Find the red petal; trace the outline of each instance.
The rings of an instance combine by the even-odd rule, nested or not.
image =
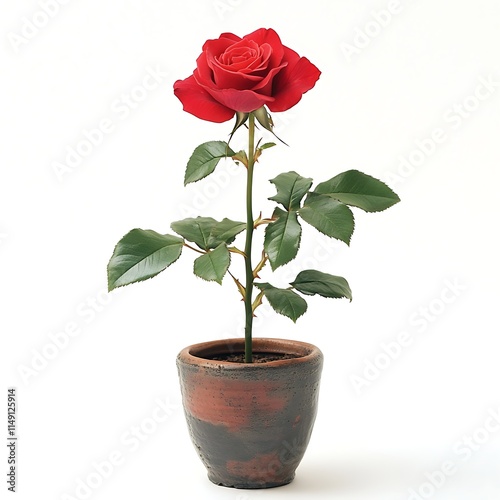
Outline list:
[[[268,106],[271,111],[278,112],[284,111],[289,109],[299,102],[304,93],[313,88],[321,73],[319,69],[306,58],[302,57],[294,64],[289,62],[288,66],[281,71],[274,79],[273,84],[273,94],[275,98],[274,102],[270,103]],[[294,51],[285,47],[285,55],[284,60],[292,61],[298,57]]]
[[[219,38],[225,38],[229,39],[233,41],[238,41],[242,38],[232,33],[226,32],[225,32],[221,34]]]
[[[204,88],[197,84],[193,75],[184,80],[179,80],[174,83],[174,93],[178,99],[182,102],[184,110],[203,120],[219,123],[225,122],[233,117],[235,113],[233,109],[230,109],[214,99]]]
[[[211,62],[207,61],[213,71],[213,75],[211,79],[214,83],[215,87],[225,89],[230,88],[240,90],[250,89],[261,80],[261,76],[254,76],[241,71],[241,67],[246,64],[251,65],[255,60],[256,56],[258,59],[259,47],[254,44],[249,46],[247,41],[242,41],[232,45],[228,50],[219,56],[214,58]],[[231,64],[231,52],[237,57],[243,53],[243,61],[238,62],[234,65]],[[214,86],[208,85],[212,88]],[[247,56],[246,62],[245,55]]]
[[[219,88],[226,89],[247,90],[251,89],[262,80],[262,77],[238,72],[231,72],[215,66],[214,69],[214,87]]]
[[[231,33],[222,33],[218,39],[214,39],[208,40],[203,45],[202,50],[204,53],[207,49],[214,50],[217,54],[217,48],[225,46],[226,48],[236,42],[242,39],[241,38]],[[225,48],[218,52],[221,53]]]
[[[262,80],[262,75],[257,71],[255,75],[253,68],[259,68],[266,65],[262,60],[262,50],[255,42],[248,40],[241,40],[230,47],[218,56],[207,62],[213,71],[212,79],[218,89],[226,89],[247,90],[251,89]],[[208,85],[212,88],[214,86]]]
[[[212,40],[207,40],[204,44],[202,53],[197,60],[197,64],[199,64],[200,60],[205,62],[206,67],[213,70],[215,59],[226,51],[230,47],[242,39],[230,33],[223,33],[218,39]],[[207,75],[208,78],[213,79],[211,75]]]
[[[268,73],[265,78],[251,89],[252,90],[257,91],[265,95],[272,95],[273,84],[273,80],[278,73],[286,66],[286,62],[284,64],[272,69]]]
[[[244,40],[235,43],[218,56],[216,60],[221,67],[225,67],[229,69],[241,69],[241,67],[246,67],[245,62],[254,61],[257,57],[260,61],[260,47],[255,42]]]
[[[198,79],[202,78],[201,79],[208,84],[209,82],[213,82],[213,71],[207,60],[205,53],[202,53],[196,61],[197,65],[197,69],[195,71]]]
[[[247,113],[254,111],[264,105],[274,101],[273,97],[261,95],[250,90],[220,89],[222,90],[204,87],[207,92],[217,101],[226,107],[236,111]]]
[[[284,47],[277,33],[272,29],[261,28],[243,37],[243,39],[253,40],[260,46],[267,44],[271,47],[272,51],[269,62],[268,67],[275,67],[281,64],[284,54]]]

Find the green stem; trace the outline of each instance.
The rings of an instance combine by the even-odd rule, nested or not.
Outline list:
[[[255,127],[254,114],[250,112],[249,116],[248,127],[249,131],[248,150],[247,182],[246,197],[246,204],[247,220],[245,250],[245,260],[246,282],[245,287],[246,291],[245,296],[245,362],[252,363],[252,331],[253,319],[252,296],[254,278],[251,258],[252,248],[252,241],[254,226],[252,203],[253,173],[255,160],[254,153],[254,143]]]
[[[192,250],[201,254],[205,254],[207,253],[206,251],[202,251],[193,247],[188,244],[184,242],[184,246]]]

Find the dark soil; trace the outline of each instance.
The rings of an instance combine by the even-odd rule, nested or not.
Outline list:
[[[289,359],[293,359],[299,357],[293,354],[285,353],[253,353],[253,363],[266,363],[272,361],[282,360]],[[237,353],[233,354],[223,354],[210,357],[209,359],[217,361],[233,362],[238,363],[245,363],[245,357],[244,353]]]

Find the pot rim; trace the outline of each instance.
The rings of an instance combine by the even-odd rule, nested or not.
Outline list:
[[[293,354],[297,355],[298,357],[287,359],[270,361],[263,363],[243,363],[208,359],[202,356],[239,352],[244,352],[244,345],[245,339],[241,337],[237,338],[223,339],[199,343],[188,346],[180,351],[177,357],[177,361],[185,364],[211,368],[224,366],[224,369],[234,370],[249,369],[258,370],[281,367],[292,364],[305,363],[324,357],[321,351],[317,346],[310,343],[295,340],[276,338],[268,338],[258,337],[253,339],[253,352]]]

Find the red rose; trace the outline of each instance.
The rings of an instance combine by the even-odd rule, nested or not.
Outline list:
[[[202,54],[197,58],[197,67],[191,76],[184,80],[177,80],[174,85],[174,92],[183,104],[184,110],[202,119],[219,123],[231,119],[236,112],[248,113],[256,110],[265,105],[272,111],[280,112],[287,110],[299,102],[303,94],[314,86],[320,75],[320,71],[308,60],[282,44],[275,30],[262,28],[242,38],[230,33],[223,33],[218,39],[205,41]]]

